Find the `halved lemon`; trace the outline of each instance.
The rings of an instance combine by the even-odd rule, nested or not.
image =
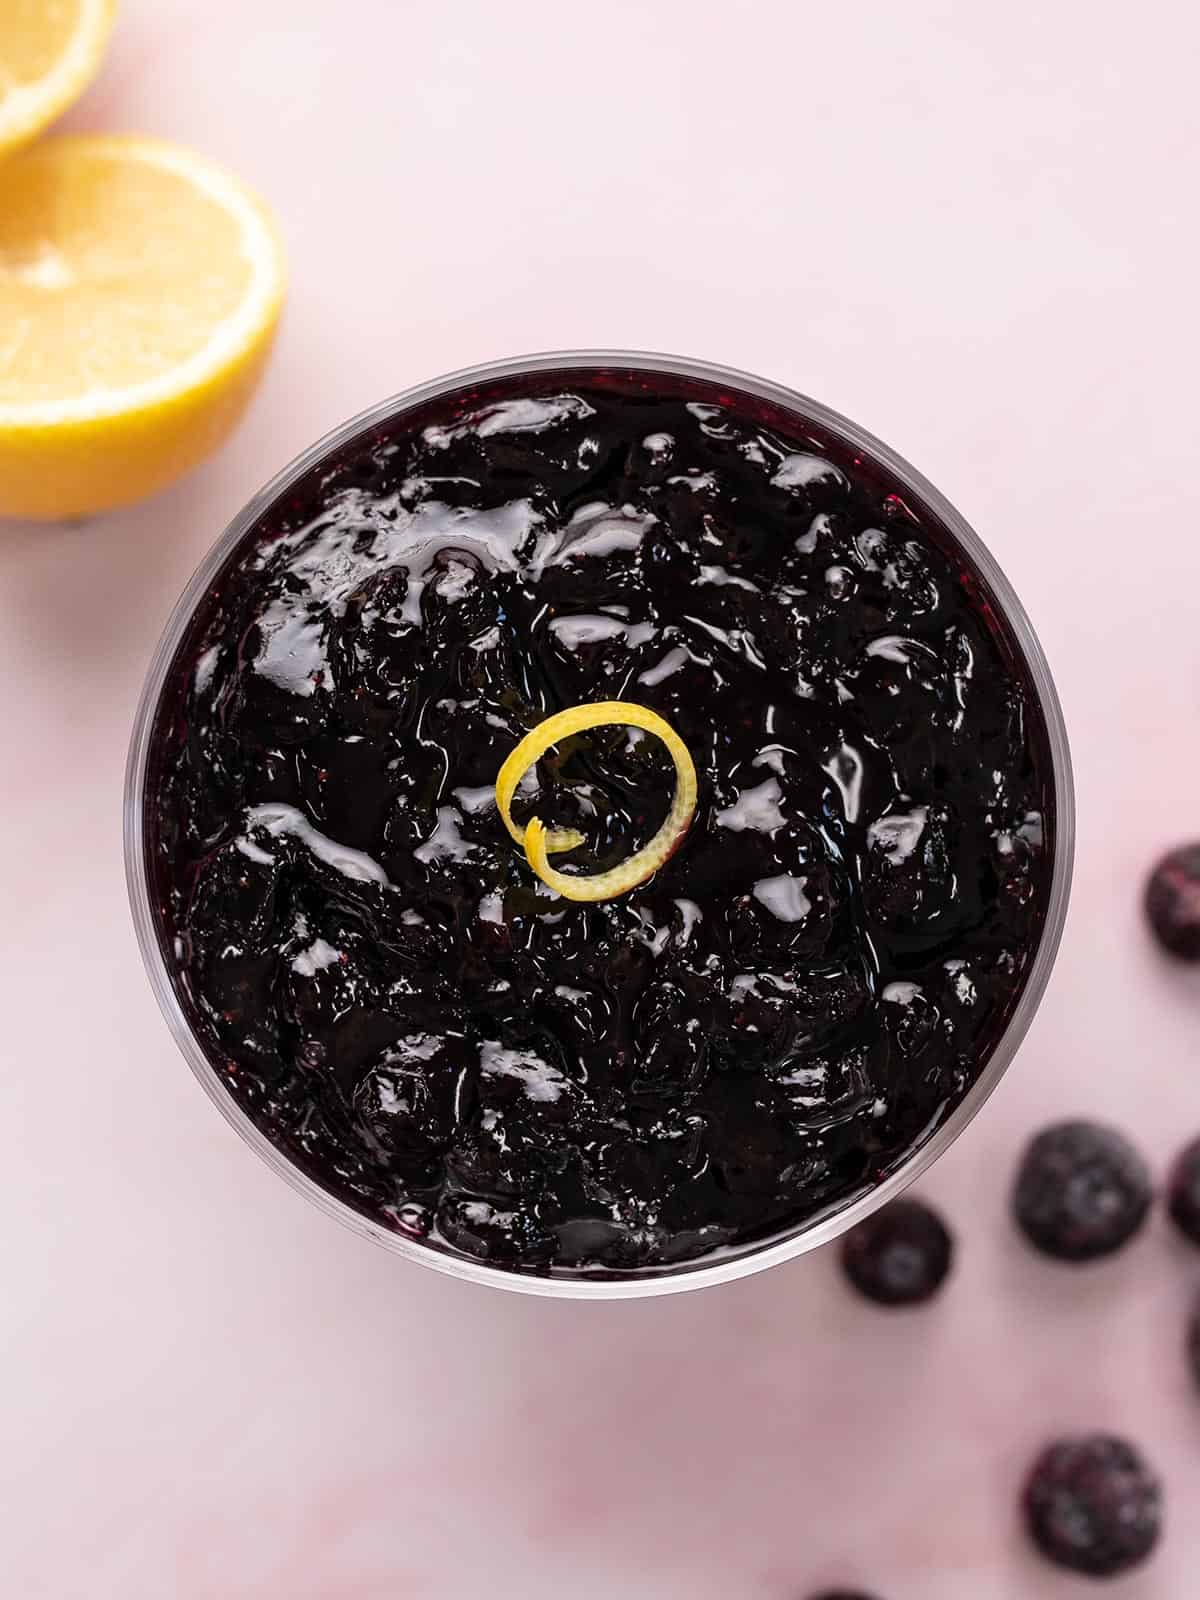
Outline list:
[[[75,136],[48,139],[0,164],[0,516],[53,520],[79,516],[137,500],[165,486],[210,454],[232,430],[254,391],[277,327],[286,282],[282,248],[267,209],[239,180],[185,149],[144,138]]]
[[[116,0],[0,0],[0,153],[33,137],[73,104],[94,77],[100,65],[116,13]]]

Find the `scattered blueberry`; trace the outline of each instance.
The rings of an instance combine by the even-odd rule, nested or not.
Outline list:
[[[1188,1325],[1186,1350],[1189,1367],[1193,1378],[1198,1388],[1200,1388],[1200,1299],[1195,1304]]]
[[[1013,1213],[1018,1224],[1036,1249],[1060,1260],[1081,1262],[1111,1254],[1127,1242],[1142,1227],[1152,1199],[1151,1173],[1137,1150],[1114,1128],[1075,1119],[1048,1127],[1031,1141],[1020,1164],[1013,1193]]]
[[[848,1231],[842,1243],[842,1263],[848,1279],[864,1296],[880,1304],[894,1306],[916,1304],[932,1298],[941,1287],[952,1265],[953,1238],[939,1216],[930,1207],[912,1198],[892,1202]]]
[[[1171,1167],[1167,1183],[1167,1204],[1169,1215],[1184,1235],[1194,1243],[1200,1245],[1200,1137],[1193,1140],[1180,1151]]]
[[[1049,1560],[1073,1571],[1095,1577],[1116,1576],[1148,1558],[1160,1537],[1162,1514],[1160,1482],[1135,1448],[1122,1439],[1102,1434],[1064,1439],[1048,1446],[1036,1460],[1025,1486],[1023,1504],[1029,1534],[1039,1551]]]
[[[1173,955],[1189,961],[1200,961],[1200,842],[1178,848],[1168,853],[1156,864],[1147,881],[1144,903],[1150,925],[1159,942]]]

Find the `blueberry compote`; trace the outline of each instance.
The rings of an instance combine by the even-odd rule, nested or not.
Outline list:
[[[148,847],[163,947],[188,1018],[229,1092],[271,1141],[324,1188],[379,1223],[444,1250],[531,1272],[620,1272],[677,1263],[779,1234],[850,1200],[907,1160],[975,1081],[1021,994],[1043,924],[1054,839],[1051,765],[1042,713],[1019,651],[983,580],[937,517],[881,466],[810,420],[747,394],[670,374],[588,367],[492,380],[404,411],[312,468],[264,511],[232,553],[192,618],[158,707],[148,785]],[[634,700],[662,713],[688,744],[699,772],[699,807],[685,843],[658,875],[625,897],[590,906],[560,899],[538,882],[496,815],[495,773],[523,733],[556,709],[600,699]],[[655,832],[671,800],[673,769],[654,739],[617,726],[563,741],[519,793],[518,814],[581,829],[589,843],[554,864],[590,873],[618,863]]]

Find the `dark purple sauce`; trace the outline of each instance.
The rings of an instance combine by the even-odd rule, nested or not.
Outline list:
[[[978,1077],[1023,988],[1044,920],[1054,836],[1051,766],[1041,708],[1005,623],[951,535],[884,470],[804,419],[746,395],[667,375],[576,369],[496,381],[413,409],[324,462],[270,508],[237,548],[194,617],[158,709],[148,790],[148,846],[163,945],[185,1012],[228,1090],[272,1141],[325,1188],[376,1221],[445,1249],[528,1271],[642,1269],[773,1236],[854,1197],[906,1161]],[[652,880],[624,898],[593,906],[563,901],[538,884],[498,818],[491,793],[498,767],[523,733],[556,709],[599,699],[632,699],[664,714],[690,746],[700,776],[700,806],[684,846]],[[568,740],[540,765],[536,810],[549,824],[578,825],[590,843],[554,864],[591,873],[615,864],[650,838],[670,804],[673,768],[654,740],[615,727]]]

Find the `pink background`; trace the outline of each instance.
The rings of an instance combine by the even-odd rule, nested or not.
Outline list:
[[[6,1596],[205,1600],[551,1600],[799,1600],[822,1583],[856,1581],[888,1600],[1046,1600],[1087,1590],[1026,1555],[1013,1509],[1023,1465],[1048,1432],[1094,1426],[1129,1431],[1166,1475],[1169,1527],[1155,1562],[1104,1591],[1121,1600],[1193,1596],[1199,1559],[1200,1407],[1180,1360],[1181,1327],[1200,1267],[1160,1221],[1113,1262],[1075,1273],[1037,1260],[1014,1240],[1004,1209],[1016,1149],[1044,1118],[1082,1110],[1126,1124],[1158,1164],[1200,1124],[1200,980],[1155,956],[1136,908],[1145,863],[1162,845],[1197,831],[1200,525],[1196,470],[1196,14],[1170,4],[1070,3],[1014,10],[923,0],[858,6],[654,1],[127,0],[108,70],[71,122],[175,136],[238,168],[274,201],[290,248],[295,282],[280,348],[252,417],[219,459],[152,504],[79,527],[0,532],[0,675],[4,736],[0,941],[3,1293],[0,1297],[0,1590]],[[160,1021],[139,963],[125,903],[119,843],[122,765],[135,698],[165,615],[202,553],[253,490],[314,436],[383,395],[462,364],[533,349],[603,343],[680,351],[762,371],[850,413],[921,466],[982,530],[1028,604],[1056,671],[1074,744],[1080,800],[1079,864],[1063,954],[1028,1043],[986,1111],[921,1185],[954,1220],[961,1265],[939,1305],[891,1317],[850,1297],[830,1252],[700,1295],[623,1305],[544,1303],[462,1285],[392,1259],[309,1208],[241,1146],[193,1082]]]

